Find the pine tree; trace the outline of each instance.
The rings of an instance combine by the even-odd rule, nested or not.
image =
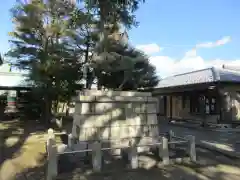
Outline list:
[[[11,41],[13,48],[7,53],[13,60],[15,66],[21,69],[28,70],[29,72],[29,82],[34,86],[36,91],[44,99],[44,115],[43,117],[48,123],[52,115],[52,104],[60,98],[66,100],[70,99],[70,98],[75,91],[76,81],[82,79],[82,73],[81,69],[82,63],[80,58],[81,52],[75,50],[74,45],[70,40],[70,34],[75,30],[71,28],[69,20],[71,15],[76,7],[66,1],[56,0],[34,0],[24,3],[19,1],[11,11],[14,20],[15,28],[11,35],[13,38]]]
[[[105,88],[116,90],[136,90],[144,88],[152,88],[157,85],[159,80],[156,74],[156,70],[154,66],[150,64],[147,56],[143,53],[127,44],[119,42],[120,41],[110,40],[108,50],[104,58],[97,59],[94,64],[97,78],[99,82],[99,85]]]

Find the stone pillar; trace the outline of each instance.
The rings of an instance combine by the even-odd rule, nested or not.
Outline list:
[[[75,144],[74,141],[75,140],[72,134],[69,134],[68,137],[68,146],[71,150],[72,149],[74,144]]]
[[[174,133],[171,129],[169,132],[169,142],[172,142],[173,140]],[[175,148],[175,144],[171,144],[170,143],[169,148],[174,149]]]
[[[72,133],[71,133],[75,138],[79,137],[77,134],[77,128],[76,124],[73,123],[72,128]]]
[[[121,157],[124,161],[126,163],[130,162],[129,161],[128,153],[129,149],[130,148],[122,148],[120,152],[121,156]]]
[[[57,149],[56,144],[55,137],[54,133],[52,129],[49,129],[48,132],[47,149],[48,159],[47,176],[47,180],[54,180],[56,178],[58,169],[57,168],[58,161],[57,160]]]
[[[187,137],[188,141],[189,139],[188,152],[188,153],[190,157],[191,161],[196,162],[196,152],[195,141],[195,137],[190,135],[188,136]]]
[[[102,155],[101,146],[101,142],[99,141],[97,141],[93,143],[92,146],[92,162],[93,170],[96,172],[100,172],[102,167]]]
[[[3,158],[4,154],[3,155],[4,151],[3,153],[4,148],[3,150],[4,145],[3,147],[4,143],[3,145],[4,141],[4,136],[3,138],[4,133],[2,132],[0,132],[0,164],[2,164],[4,160],[4,156]]]
[[[134,145],[132,141],[130,141],[129,144],[130,148],[129,149],[129,155],[130,165],[131,169],[137,169],[138,167],[138,161],[137,148],[135,144]]]
[[[168,139],[166,137],[162,137],[162,144],[160,145],[159,152],[159,156],[162,158],[163,162],[164,165],[168,165],[170,163],[169,156],[168,143]]]

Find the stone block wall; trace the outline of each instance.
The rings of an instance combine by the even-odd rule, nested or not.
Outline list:
[[[146,142],[147,137],[151,141],[158,136],[158,123],[157,119],[158,103],[158,99],[151,96],[151,93],[141,92],[106,91],[88,90],[79,93],[75,100],[75,108],[73,125],[72,132],[73,136],[77,137],[81,141],[93,141],[98,140],[111,142],[111,145],[127,144],[130,139],[135,141],[139,143]]]

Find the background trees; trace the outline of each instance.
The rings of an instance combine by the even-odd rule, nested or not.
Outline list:
[[[15,27],[14,31],[11,34],[14,39],[10,41],[14,47],[9,51],[8,55],[14,58],[14,65],[21,69],[27,70],[29,73],[29,81],[35,88],[35,90],[39,96],[43,99],[45,108],[43,117],[48,121],[51,117],[52,111],[51,112],[53,102],[59,99],[68,100],[73,94],[75,90],[76,81],[82,77],[81,68],[81,61],[79,61],[79,56],[72,43],[69,43],[69,35],[74,29],[69,28],[69,21],[71,13],[75,10],[75,6],[65,1],[51,0],[47,1],[33,0],[28,3],[18,2],[15,7],[11,10],[14,21]]]
[[[79,2],[56,0],[34,0],[26,2],[18,1],[11,11],[15,28],[10,34],[12,38],[10,42],[13,48],[7,54],[11,59],[11,63],[17,68],[25,70],[29,72],[28,80],[34,88],[34,92],[42,99],[44,103],[43,117],[48,122],[52,115],[53,109],[57,107],[58,102],[69,102],[77,89],[79,90],[84,87],[90,89],[93,84],[97,83],[99,88],[104,88],[116,90],[137,90],[137,89],[154,87],[158,82],[154,66],[149,63],[148,58],[144,53],[137,50],[127,42],[122,41],[121,27],[130,28],[137,25],[134,13],[138,8],[141,1],[135,0],[121,1],[107,0],[77,1]]]

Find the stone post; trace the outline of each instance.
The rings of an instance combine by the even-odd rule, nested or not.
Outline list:
[[[80,136],[78,135],[77,134],[77,128],[76,124],[73,123],[72,128],[72,133],[70,134],[74,135],[72,136],[76,138]]]
[[[188,136],[187,137],[189,141],[188,149],[188,153],[190,157],[191,161],[196,162],[196,152],[195,141],[195,137],[190,135]]]
[[[128,153],[129,149],[130,148],[122,148],[120,152],[121,156],[121,157],[124,161],[124,162],[128,163],[129,161]]]
[[[169,142],[172,142],[174,138],[173,139],[174,133],[171,129],[169,132]],[[170,143],[169,148],[174,149],[175,148],[175,144],[171,144]]]
[[[56,178],[58,169],[57,168],[57,149],[56,144],[55,137],[54,133],[52,129],[49,129],[48,132],[47,147],[48,161],[47,174],[47,178],[45,179],[50,180],[54,180]]]
[[[92,162],[93,170],[96,172],[100,172],[102,167],[102,157],[101,142],[99,141],[97,141],[93,143],[92,146]]]
[[[170,163],[169,156],[168,144],[168,140],[167,138],[163,136],[162,139],[162,144],[160,145],[159,152],[159,156],[162,158],[163,162],[164,165],[168,165]]]
[[[129,154],[130,165],[131,169],[137,169],[138,167],[138,160],[137,149],[136,144],[135,146],[131,140],[129,143],[129,145],[130,147],[128,152]]]
[[[4,151],[3,153],[4,148],[3,150],[4,145],[3,147],[4,143],[4,136],[3,138],[4,133],[2,132],[0,132],[0,163],[2,164],[4,160],[4,156],[3,158],[4,154],[3,155]]]
[[[74,142],[74,138],[72,134],[69,134],[68,137],[68,146],[71,150],[73,148]]]

